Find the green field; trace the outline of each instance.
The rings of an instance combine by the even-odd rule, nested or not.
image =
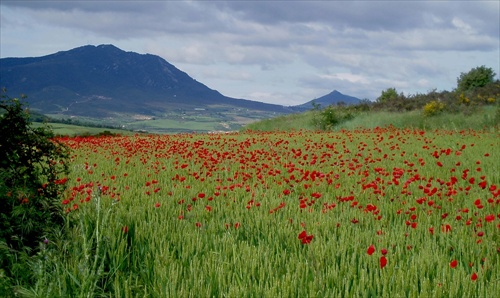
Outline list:
[[[68,217],[67,234],[51,240],[41,251],[42,257],[34,264],[35,284],[32,288],[19,289],[19,293],[34,297],[495,297],[500,291],[500,172],[499,134],[491,131],[474,131],[402,129],[391,127],[346,130],[341,132],[296,131],[250,132],[212,135],[204,134],[161,135],[62,139],[73,151],[67,192],[62,202]]]
[[[230,108],[221,106],[216,106],[209,109],[181,109],[155,115],[129,114],[123,113],[114,113],[113,117],[99,118],[76,116],[71,116],[60,114],[51,114],[45,115],[61,123],[86,127],[92,127],[105,128],[102,130],[111,130],[106,127],[119,128],[123,128],[124,130],[166,134],[194,132],[202,133],[211,132],[227,132],[241,129],[243,125],[276,116],[273,112],[258,111],[252,110]],[[99,130],[83,128],[77,128],[73,131],[71,126],[56,125],[52,124],[56,133],[66,134],[71,135],[79,135],[90,131],[94,132]]]
[[[126,130],[106,128],[87,126],[73,125],[69,124],[57,123],[47,123],[53,131],[55,135],[65,135],[69,136],[84,135],[96,135],[107,131],[114,134],[127,135],[131,135],[135,133]],[[38,127],[44,124],[38,123],[34,122],[32,126]]]

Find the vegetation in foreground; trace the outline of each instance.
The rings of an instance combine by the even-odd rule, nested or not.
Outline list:
[[[11,285],[22,284],[29,284],[33,277],[30,260],[37,257],[39,246],[45,246],[47,238],[56,233],[60,233],[65,219],[63,215],[60,197],[65,189],[65,184],[69,170],[69,166],[66,162],[69,157],[68,149],[59,142],[52,140],[53,134],[47,127],[41,127],[35,128],[31,126],[30,118],[19,100],[10,98],[2,93],[0,104],[0,108],[3,112],[0,117],[0,181],[0,293],[2,297],[11,295]]]
[[[498,133],[467,131],[460,132],[443,130],[431,132],[415,129],[398,129],[389,127],[337,132],[320,132],[306,131],[263,133],[253,132],[216,135],[172,135],[60,139],[73,150],[67,193],[61,202],[71,223],[64,237],[51,239],[36,265],[36,283],[16,290],[21,294],[36,296],[172,296],[185,297],[256,296],[260,297],[299,296],[362,296],[491,297],[500,290],[497,269],[500,264],[500,190]]]

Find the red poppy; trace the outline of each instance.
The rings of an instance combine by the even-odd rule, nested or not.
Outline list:
[[[387,253],[387,249],[384,248],[382,249],[381,250],[382,255],[386,255]]]
[[[306,237],[307,235],[306,231],[304,229],[300,234],[299,232],[298,239],[302,239]]]
[[[156,204],[155,202],[155,207],[158,208],[162,205],[158,202]]]
[[[485,219],[487,222],[491,222],[495,220],[495,216],[492,214],[488,215],[485,217]]]
[[[312,240],[314,236],[312,235],[308,235],[302,239],[302,244],[309,244]]]
[[[455,268],[457,265],[458,264],[457,260],[452,260],[450,263],[450,267],[453,268]]]
[[[196,227],[200,228],[201,227],[201,223],[199,222],[197,222],[195,223]]]
[[[298,235],[298,239],[300,239],[303,245],[304,244],[309,244],[312,240],[314,236],[312,235],[307,235],[306,231],[304,230]]]
[[[375,252],[375,248],[373,244],[369,246],[367,250],[367,254],[370,255],[371,255]]]
[[[471,280],[474,281],[476,281],[478,276],[477,275],[475,272],[471,275]]]
[[[451,226],[449,224],[445,224],[444,226],[443,224],[441,228],[442,232],[447,233],[451,231]]]
[[[380,267],[381,269],[385,267],[387,264],[387,260],[385,256],[382,256],[380,259]]]

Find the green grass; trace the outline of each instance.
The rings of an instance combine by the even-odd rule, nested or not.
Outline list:
[[[339,124],[334,127],[334,130],[364,128],[369,128],[393,126],[399,128],[418,128],[428,130],[440,129],[455,130],[473,129],[477,130],[488,129],[498,129],[500,122],[498,109],[500,109],[498,106],[483,106],[469,112],[469,114],[445,112],[435,116],[427,117],[420,111],[398,112],[373,111],[369,112],[361,112],[353,119]],[[305,113],[283,116],[264,120],[247,125],[243,129],[263,131],[286,130],[314,129],[313,122],[314,113],[310,112]]]
[[[286,130],[296,130],[307,129],[314,130],[315,128],[312,123],[313,116],[313,112],[306,112],[300,113],[275,117],[251,123],[243,127],[243,130],[273,131]]]
[[[488,129],[493,129],[500,124],[495,117],[498,107],[492,106],[484,106],[469,115],[465,115],[462,113],[444,113],[429,117],[423,115],[421,111],[413,111],[400,113],[394,112],[385,112],[365,113],[358,116],[354,119],[336,126],[337,129],[352,129],[362,127],[370,128],[379,127],[383,127],[391,125],[400,128],[416,128],[428,130],[442,129],[451,130],[456,130],[473,129],[477,130]]]

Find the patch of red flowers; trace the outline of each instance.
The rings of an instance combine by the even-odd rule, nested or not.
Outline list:
[[[312,240],[314,237],[314,235],[308,235],[306,231],[304,229],[300,234],[299,232],[298,239],[302,241],[300,242],[303,244],[309,244]]]

